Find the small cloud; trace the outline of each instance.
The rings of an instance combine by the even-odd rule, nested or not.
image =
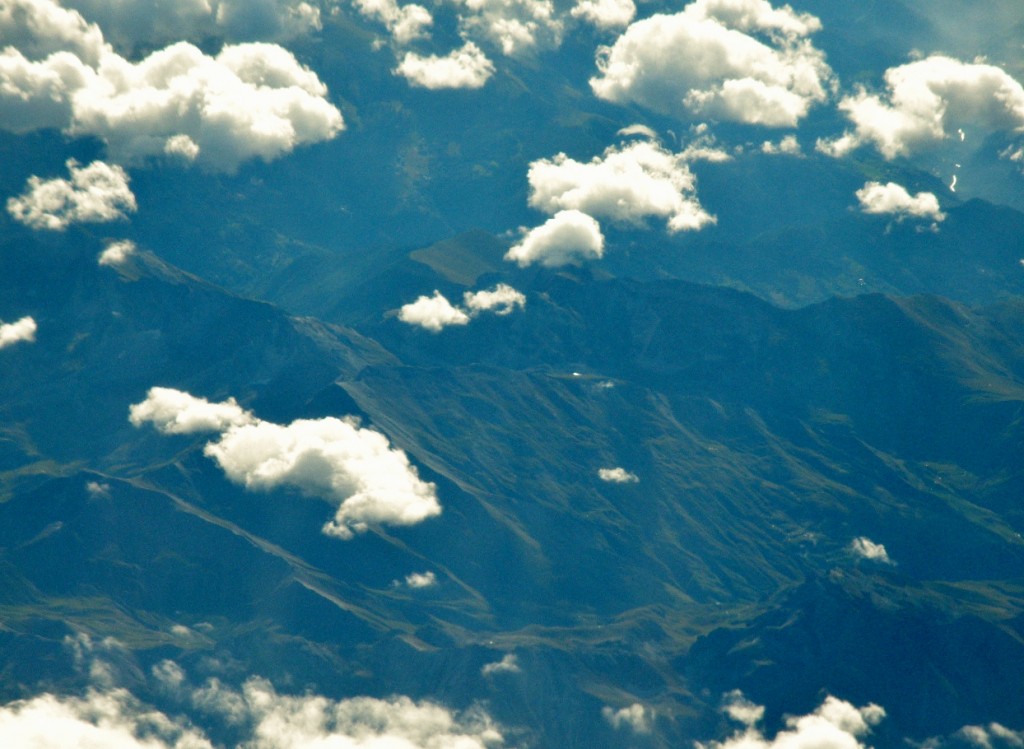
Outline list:
[[[636,13],[636,6],[633,0],[578,0],[571,12],[572,17],[584,20],[602,29],[620,28],[628,25],[633,19]]]
[[[777,143],[770,141],[766,141],[761,145],[761,152],[770,155],[790,155],[797,156],[802,154],[800,145],[795,135],[790,134],[784,137]]]
[[[629,706],[616,710],[610,706],[602,707],[602,715],[613,728],[618,729],[627,727],[637,733],[645,734],[651,731],[651,711],[637,702]]]
[[[472,42],[466,42],[462,47],[442,57],[436,55],[422,56],[412,52],[407,52],[395,72],[406,79],[411,85],[433,90],[444,89],[477,89],[482,87],[494,72],[494,66],[482,51]]]
[[[505,254],[505,260],[517,262],[521,268],[536,262],[546,267],[555,267],[592,259],[600,259],[604,252],[604,238],[599,224],[592,216],[575,209],[559,210],[542,225],[528,230],[523,227],[521,239]]]
[[[109,243],[106,248],[102,251],[98,257],[98,264],[101,266],[107,266],[116,267],[121,265],[137,252],[136,244],[129,240],[122,240]]]
[[[701,749],[785,749],[791,747],[809,746],[838,749],[865,749],[862,738],[885,717],[885,709],[873,704],[858,708],[848,702],[830,696],[811,714],[800,716],[790,716],[785,719],[785,728],[777,733],[774,738],[767,738],[757,726],[764,713],[758,714],[757,706],[745,700],[739,691],[727,694],[724,710],[745,727],[724,741],[696,742],[696,748]],[[736,716],[729,711],[737,711]]]
[[[70,180],[58,178],[43,180],[35,176],[29,178],[26,192],[20,196],[10,198],[7,203],[7,210],[15,220],[31,228],[62,231],[74,223],[103,223],[127,218],[127,214],[137,211],[136,199],[130,188],[128,174],[119,166],[112,166],[98,160],[82,168],[72,159],[65,162],[70,174]]]
[[[764,706],[757,705],[745,697],[740,690],[734,690],[725,695],[723,702],[723,710],[731,719],[752,728],[762,720],[765,712]]]
[[[623,484],[628,483],[635,483],[639,482],[638,476],[634,473],[628,471],[621,467],[615,467],[611,468],[602,468],[598,470],[598,475],[601,480],[607,482]]]
[[[364,17],[383,23],[392,36],[395,42],[401,45],[405,45],[415,40],[428,36],[427,28],[433,24],[433,17],[427,9],[420,5],[411,3],[401,6],[394,0],[354,0],[354,5]]]
[[[876,543],[865,537],[857,537],[850,543],[849,550],[858,557],[886,564],[894,564],[887,552],[884,545]]]
[[[20,342],[34,342],[37,329],[37,324],[33,317],[26,316],[12,323],[4,323],[0,322],[0,349],[13,345]]]
[[[470,318],[468,314],[454,305],[436,289],[432,297],[420,296],[414,302],[404,305],[399,309],[398,318],[405,323],[419,326],[436,333],[449,326],[463,326],[469,324]]]
[[[285,425],[260,420],[241,408],[233,398],[216,404],[184,392],[166,388],[151,388],[145,400],[129,407],[129,420],[137,427],[150,422],[163,434],[184,434],[207,431],[220,432],[219,438],[205,445],[204,454],[215,461],[230,480],[250,490],[271,491],[283,486],[294,487],[304,494],[319,497],[337,505],[334,517],[323,526],[324,534],[348,540],[375,524],[403,526],[416,524],[441,513],[434,484],[422,481],[403,450],[393,448],[382,433],[361,427],[356,417],[297,420]]]
[[[962,727],[950,737],[961,741],[953,741],[936,739],[926,742],[927,746],[940,748],[947,744],[955,745],[962,742],[979,749],[1022,749],[1024,745],[1024,731],[1016,731],[1008,728],[998,723],[993,722],[986,726],[976,725],[970,725]]]
[[[861,211],[868,214],[893,216],[898,221],[908,218],[921,218],[939,222],[946,218],[946,214],[941,211],[937,197],[932,192],[919,192],[913,196],[902,186],[892,182],[884,185],[878,182],[868,182],[856,192]]]
[[[90,481],[86,483],[86,490],[91,499],[107,499],[111,497],[110,490],[111,488],[109,484],[104,482]]]
[[[714,147],[709,136],[702,136],[689,152],[674,154],[652,141],[643,140],[610,147],[587,162],[579,162],[562,153],[550,159],[541,159],[531,163],[528,174],[530,188],[529,205],[550,214],[566,210],[576,210],[595,218],[606,219],[620,224],[642,226],[646,218],[652,216],[665,219],[669,233],[698,230],[716,220],[702,208],[696,196],[696,179],[687,162],[700,157],[719,161],[724,154]]]
[[[499,283],[494,289],[475,292],[465,292],[463,298],[465,307],[469,310],[471,315],[484,311],[490,311],[499,316],[504,316],[512,313],[517,307],[521,309],[525,307],[526,296],[507,284]]]
[[[656,142],[659,140],[656,132],[651,127],[638,123],[622,128],[617,131],[616,135],[621,138],[632,137],[641,137]]]
[[[464,326],[483,312],[489,312],[499,316],[507,316],[517,308],[525,307],[526,296],[507,284],[499,283],[493,289],[474,292],[465,292],[463,296],[464,307],[457,307],[436,289],[432,297],[420,296],[415,301],[401,307],[398,312],[398,318],[403,322],[419,326],[436,333],[449,326]]]
[[[519,666],[516,654],[508,653],[500,661],[489,663],[484,665],[481,670],[481,674],[486,677],[496,674],[507,673],[521,673],[521,667]]]
[[[564,24],[551,0],[458,0],[460,32],[465,36],[482,37],[499,48],[505,56],[515,56],[532,53],[539,48],[555,48],[561,43]]]
[[[145,400],[129,408],[129,421],[137,428],[148,422],[163,434],[171,435],[204,432],[223,432],[232,427],[255,423],[256,419],[251,413],[242,409],[232,397],[221,403],[215,403],[172,388],[153,387],[148,392]]]
[[[432,571],[420,573],[411,573],[404,578],[405,585],[410,588],[415,589],[434,587],[437,583],[436,574]]]

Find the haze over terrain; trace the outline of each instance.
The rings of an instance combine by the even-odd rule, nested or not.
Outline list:
[[[386,0],[0,0],[0,746],[67,749],[642,747],[719,749],[1014,748],[1024,744],[1024,10],[1018,0],[770,3],[766,0],[436,0],[432,4]]]

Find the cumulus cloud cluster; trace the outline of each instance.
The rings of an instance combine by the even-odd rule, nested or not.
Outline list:
[[[633,0],[579,0],[571,11],[573,17],[585,20],[600,28],[614,28],[627,26],[633,19],[636,13],[636,7]]]
[[[884,545],[874,542],[866,537],[857,537],[851,543],[849,549],[856,556],[861,558],[879,562],[886,564],[893,564],[893,563]]]
[[[552,267],[603,257],[604,237],[598,219],[604,219],[616,224],[637,227],[643,226],[649,217],[664,219],[669,233],[700,229],[716,220],[701,205],[696,195],[696,179],[688,164],[695,159],[721,160],[729,157],[704,137],[680,153],[672,153],[650,138],[654,133],[641,125],[619,131],[624,136],[640,135],[643,139],[611,146],[587,162],[578,161],[562,153],[532,162],[528,170],[529,205],[551,215],[543,225],[529,229],[522,226],[519,240],[504,257],[524,267],[535,262]]]
[[[445,747],[458,747],[462,749],[481,749],[503,745],[503,737],[489,716],[480,709],[472,709],[458,715],[440,705],[426,701],[416,702],[405,696],[383,699],[357,697],[336,701],[316,695],[291,696],[279,694],[266,679],[249,678],[238,691],[213,680],[192,694],[193,702],[204,710],[229,717],[234,724],[245,726],[248,736],[243,745],[252,749],[299,749],[307,747],[401,747],[405,749],[441,749]]]
[[[428,35],[427,29],[433,24],[433,16],[425,7],[412,3],[401,6],[394,0],[354,0],[355,7],[365,17],[383,23],[398,45],[404,45]]]
[[[578,210],[560,210],[542,225],[530,229],[520,227],[520,240],[514,244],[505,255],[505,259],[516,262],[521,268],[537,262],[546,267],[556,267],[602,257],[604,252],[604,238],[599,223],[591,216]]]
[[[610,706],[602,707],[602,715],[611,726],[617,729],[628,727],[637,733],[649,733],[651,729],[651,720],[650,711],[638,702],[617,710]]]
[[[763,709],[746,700],[740,692],[736,691],[726,696],[725,712],[733,719],[745,725],[727,740],[696,744],[701,749],[786,749],[790,747],[814,747],[818,749],[865,749],[862,740],[885,716],[884,708],[874,704],[859,708],[846,701],[830,696],[811,714],[800,716],[788,716],[785,721],[786,728],[778,732],[773,739],[766,737],[757,726],[763,716]]]
[[[125,689],[91,690],[83,697],[60,697],[50,694],[43,694],[32,699],[10,703],[0,707],[0,745],[12,747],[33,747],[37,749],[66,749],[70,747],[98,747],[122,749],[213,749],[213,745],[202,733],[155,710],[146,708]]]
[[[137,211],[136,199],[129,185],[129,177],[121,167],[96,160],[86,166],[81,166],[72,158],[66,162],[70,179],[55,178],[44,180],[36,176],[30,177],[24,194],[7,200],[7,210],[14,220],[32,228],[62,231],[74,223],[103,223],[126,218],[128,213]]]
[[[185,704],[187,710],[233,727],[239,738],[238,746],[248,749],[307,749],[313,747],[401,747],[405,749],[441,749],[448,746],[463,749],[485,749],[503,746],[503,736],[487,713],[476,707],[459,714],[437,704],[401,696],[384,699],[361,697],[333,700],[312,693],[295,696],[280,694],[268,680],[252,676],[239,688],[230,687],[213,678],[200,687],[192,686],[182,668],[172,661],[162,661],[151,672],[166,694]],[[141,702],[124,688],[102,685],[89,689],[84,696],[58,696],[50,693],[0,706],[0,746],[42,749],[94,748],[113,749],[214,749],[205,732],[182,717],[172,717]]]
[[[877,182],[868,182],[855,193],[859,201],[861,211],[868,214],[891,215],[898,221],[908,218],[921,218],[939,222],[946,218],[946,214],[941,211],[937,197],[932,192],[919,192],[913,196],[901,185],[891,182],[884,184]]]
[[[526,300],[525,295],[506,284],[500,282],[493,289],[463,293],[463,307],[456,307],[442,294],[437,290],[430,296],[420,296],[415,301],[402,306],[398,312],[398,319],[408,324],[415,325],[436,333],[449,326],[464,326],[481,313],[488,312],[501,316],[509,315],[517,308],[524,308]]]
[[[37,329],[37,322],[30,316],[25,316],[12,323],[4,323],[0,322],[0,349],[7,347],[20,342],[34,342]]]
[[[189,42],[178,42],[134,62],[115,52],[95,25],[86,23],[77,12],[61,9],[51,0],[12,0],[16,19],[24,13],[60,20],[53,26],[21,25],[0,15],[0,36],[13,37],[0,53],[0,127],[16,132],[55,127],[75,136],[94,136],[106,142],[109,159],[130,164],[155,156],[167,156],[217,171],[232,171],[249,158],[274,159],[301,145],[331,139],[344,127],[340,111],[326,99],[327,87],[289,52],[276,44],[250,43],[224,46],[216,56],[207,55]]]
[[[407,52],[395,72],[408,80],[412,85],[433,90],[444,89],[474,89],[482,87],[494,72],[494,65],[474,43],[467,41],[463,46],[442,56],[432,54],[423,56],[413,52]]]
[[[230,480],[250,490],[270,491],[288,485],[307,495],[319,497],[338,505],[334,517],[323,526],[323,533],[347,540],[372,525],[383,524],[403,526],[418,523],[441,513],[434,484],[422,481],[403,450],[392,448],[384,434],[360,426],[356,417],[295,420],[286,426],[262,420],[240,407],[234,399],[216,403],[170,388],[151,388],[145,400],[130,407],[129,419],[136,428],[148,423],[164,434],[185,434],[201,432],[220,432],[220,438],[205,445],[204,453],[216,462]]]
[[[77,11],[86,19],[104,29],[105,36],[127,54],[137,47],[162,45],[170,41],[184,39],[199,41],[214,36],[221,36],[234,41],[271,41],[291,39],[321,29],[322,22],[319,4],[300,0],[176,0],[172,2],[154,2],[150,0],[60,0],[64,6]]]
[[[454,0],[461,9],[460,24],[464,34],[476,34],[486,39],[499,48],[504,55],[516,55],[542,46],[553,47],[560,43],[564,25],[556,12],[554,4],[551,0]]]
[[[659,112],[687,117],[695,116],[775,127],[795,127],[813,105],[826,100],[834,80],[823,53],[812,45],[809,36],[821,27],[816,17],[794,11],[787,5],[775,9],[767,0],[696,0],[674,15],[658,14],[632,23],[611,46],[599,48],[597,61],[599,72],[590,82],[596,96],[618,103],[637,103]]]
[[[614,467],[612,468],[602,468],[598,470],[598,475],[601,481],[624,484],[625,483],[636,483],[640,481],[636,474],[621,467]]]
[[[926,58],[891,68],[885,72],[885,93],[872,93],[863,87],[840,101],[839,106],[854,127],[837,139],[819,141],[818,149],[832,155],[841,156],[862,145],[873,145],[884,158],[891,159],[932,147],[962,131],[977,129],[985,133],[999,131],[1024,132],[1024,88],[1000,67],[984,63],[967,63],[942,55],[933,55]]]
[[[699,229],[715,220],[701,206],[695,195],[695,178],[684,155],[672,153],[653,141],[643,140],[618,146],[612,146],[588,162],[579,162],[562,153],[551,159],[541,159],[531,163],[528,173],[530,189],[529,204],[549,214],[571,209],[618,223],[640,226],[647,217],[652,216],[664,219],[670,232]]]

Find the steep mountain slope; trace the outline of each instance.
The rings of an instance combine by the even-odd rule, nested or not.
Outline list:
[[[116,269],[95,265],[100,244],[85,233],[46,243],[17,238],[3,251],[3,319],[33,313],[39,323],[38,342],[5,349],[0,356],[4,441],[0,526],[6,697],[34,694],[41,686],[82,683],[63,644],[68,636],[116,637],[119,673],[155,705],[165,699],[146,679],[148,667],[170,656],[197,677],[214,676],[235,684],[251,673],[332,696],[408,694],[463,708],[482,698],[520,744],[543,746],[671,745],[724,732],[718,708],[722,692],[740,687],[769,707],[769,720],[815,705],[823,693],[882,704],[890,713],[874,745],[891,746],[990,720],[1024,724],[1019,703],[984,699],[985,689],[1016,695],[1024,688],[1024,517],[1019,506],[1024,309],[1017,301],[976,309],[934,297],[892,298],[873,294],[785,311],[742,292],[681,283],[601,280],[584,271],[523,274],[526,309],[432,334],[380,313],[366,316],[359,332],[287,316],[270,305],[237,298],[142,253]],[[156,384],[220,400],[234,395],[260,418],[276,421],[353,414],[385,433],[437,487],[443,514],[411,527],[377,527],[348,541],[322,535],[326,504],[286,488],[254,493],[230,482],[202,451],[209,435],[164,436],[128,424],[128,408]],[[639,702],[654,712],[652,733],[633,736],[601,720],[601,710]],[[883,545],[889,557],[866,558],[855,538]],[[436,583],[419,589],[402,581],[429,571]],[[601,480],[599,469],[617,468],[621,482]]]

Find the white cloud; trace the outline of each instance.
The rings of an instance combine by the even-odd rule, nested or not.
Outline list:
[[[433,332],[438,332],[450,325],[461,326],[469,323],[470,317],[467,313],[457,307],[453,306],[449,300],[436,289],[432,297],[420,296],[413,302],[402,306],[399,310],[398,316],[401,321],[413,325],[417,325]]]
[[[212,749],[212,745],[202,733],[168,717],[164,714],[144,707],[126,689],[91,690],[83,697],[60,697],[49,694],[0,706],[0,745],[7,747],[32,747],[36,749],[200,749]]]
[[[460,9],[460,24],[463,34],[479,35],[498,46],[504,55],[512,56],[531,51],[539,47],[557,47],[561,41],[563,30],[563,23],[557,16],[553,2],[549,0],[455,0]]]
[[[493,289],[474,292],[465,292],[463,296],[463,307],[456,307],[436,289],[433,296],[420,296],[413,302],[402,306],[398,312],[399,319],[407,324],[417,325],[433,332],[438,332],[450,325],[463,326],[483,312],[490,312],[499,316],[507,316],[517,308],[524,308],[526,300],[525,295],[507,284],[499,283]]]
[[[437,583],[436,574],[432,571],[428,571],[423,573],[412,573],[403,578],[407,587],[415,589],[421,589],[435,586]]]
[[[729,705],[743,699],[741,694],[735,692],[730,695],[725,709],[730,716],[744,724],[745,728],[724,741],[713,741],[706,744],[697,742],[698,749],[791,749],[795,747],[814,747],[818,749],[865,749],[861,739],[885,717],[885,710],[873,703],[859,709],[848,702],[829,696],[813,713],[803,716],[788,716],[785,722],[786,728],[780,731],[770,740],[756,726],[761,716],[750,702],[738,715],[731,714]]]
[[[469,310],[472,316],[484,311],[488,311],[500,316],[510,315],[518,306],[521,310],[526,305],[526,296],[509,285],[499,282],[493,289],[474,292],[464,292],[463,299],[465,308]]]
[[[697,230],[716,220],[701,207],[695,193],[696,178],[687,164],[687,155],[671,153],[654,142],[642,141],[610,147],[589,162],[579,162],[561,153],[551,159],[541,159],[531,163],[528,174],[530,188],[529,205],[551,214],[566,209],[576,209],[597,218],[606,218],[619,223],[641,225],[646,217],[653,216],[666,219],[668,231]]]
[[[231,40],[288,40],[320,29],[322,24],[319,5],[303,0],[176,0],[172,2],[154,2],[150,0],[61,0],[63,5],[78,11],[88,20],[97,24],[103,29],[107,38],[128,55],[138,46],[153,47],[184,39],[198,41],[215,36],[223,36]]]
[[[852,541],[849,548],[852,553],[862,558],[888,564],[893,563],[887,552],[884,545],[876,543],[865,537],[858,537]]]
[[[790,134],[784,137],[777,143],[766,141],[762,144],[761,149],[762,153],[773,155],[783,154],[788,155],[801,155],[802,151],[798,140],[795,135]]]
[[[110,497],[110,492],[111,488],[109,484],[105,482],[90,481],[86,483],[86,490],[91,499],[105,499]]]
[[[430,55],[422,56],[412,52],[407,52],[395,72],[408,80],[410,84],[432,90],[465,88],[474,89],[482,87],[494,72],[494,66],[482,51],[472,42],[466,42],[461,48],[454,50],[445,56]]]
[[[639,482],[638,476],[634,473],[628,471],[621,467],[615,467],[611,468],[602,468],[598,470],[598,476],[603,481],[613,483],[635,483]]]
[[[604,238],[598,223],[593,217],[578,210],[560,210],[542,225],[529,230],[521,228],[522,237],[505,255],[506,260],[517,262],[521,268],[537,262],[546,267],[554,267],[602,257],[604,250]]]
[[[627,137],[638,136],[653,141],[658,141],[658,134],[651,127],[638,123],[636,123],[625,127],[617,131],[616,135],[620,137]]]
[[[6,0],[0,7],[0,48],[11,46],[18,48],[27,59],[41,60],[57,52],[69,52],[89,64],[96,65],[106,49],[103,34],[99,27],[86,21],[79,12],[62,7],[51,0]]]
[[[412,3],[401,6],[394,0],[354,0],[355,6],[363,16],[383,23],[398,44],[403,45],[427,35],[426,29],[433,24],[433,17],[427,9],[420,5]]]
[[[723,703],[723,710],[731,719],[750,727],[754,726],[762,720],[765,712],[765,708],[754,703],[745,697],[740,690],[735,690],[726,694]]]
[[[129,186],[129,178],[121,167],[96,161],[82,168],[73,158],[66,163],[70,174],[70,180],[58,178],[43,180],[35,176],[29,178],[26,192],[7,201],[7,210],[15,220],[32,228],[62,231],[73,223],[102,223],[126,218],[126,214],[137,210],[135,197]]]
[[[230,428],[218,442],[207,444],[204,453],[216,461],[230,479],[252,490],[272,490],[285,485],[296,487],[305,494],[321,497],[338,503],[334,518],[322,528],[325,534],[347,539],[368,529],[370,524],[413,525],[441,513],[434,485],[421,480],[404,452],[391,447],[386,437],[378,432],[360,427],[357,419],[350,417],[343,419],[329,417],[315,420],[297,420],[285,426],[263,421]]]
[[[794,12],[788,5],[775,10],[766,0],[696,0],[674,15],[657,14],[631,24],[612,46],[599,48],[597,62],[600,74],[590,80],[597,96],[618,103],[635,102],[661,112],[683,116],[696,115],[760,125],[795,127],[813,104],[825,101],[833,77],[822,53],[813,46],[807,37],[821,26],[815,17]]]
[[[97,261],[100,266],[110,266],[115,267],[124,263],[137,252],[136,246],[131,240],[111,241],[107,246],[100,254]]]
[[[608,723],[617,729],[627,726],[637,733],[649,733],[651,729],[650,722],[650,711],[638,702],[617,710],[610,706],[602,707],[602,715]]]
[[[633,0],[578,0],[571,12],[571,16],[585,20],[600,28],[615,28],[627,26],[633,19],[636,13],[636,7]]]
[[[836,139],[819,141],[818,149],[833,156],[841,156],[862,145],[872,145],[888,160],[934,146],[951,137],[960,138],[960,131],[1024,131],[1024,88],[1001,68],[983,63],[966,63],[941,55],[933,56],[888,69],[885,74],[886,90],[884,94],[871,93],[862,87],[854,95],[843,98],[839,105],[855,128]]]
[[[31,61],[13,46],[0,50],[0,127],[19,134],[42,128],[63,128],[69,125],[73,112],[72,99],[75,92],[83,89],[96,73],[71,52],[57,52],[39,62]]]
[[[255,416],[240,407],[233,397],[221,403],[213,403],[185,392],[169,388],[153,387],[148,392],[145,400],[129,408],[129,421],[137,428],[148,422],[163,434],[188,434],[200,432],[223,432],[232,427],[256,423]]]
[[[1021,749],[1024,745],[1024,731],[1016,731],[1008,728],[998,723],[993,722],[986,726],[974,725],[965,726],[956,732],[954,736],[982,749],[993,749],[997,747],[1007,747],[1013,749]],[[935,740],[928,741],[922,746],[941,746],[942,742]]]
[[[482,749],[502,744],[502,736],[490,718],[479,709],[456,715],[442,706],[428,702],[416,702],[404,696],[385,699],[359,697],[336,701],[315,695],[287,696],[278,694],[267,680],[251,679],[244,684],[241,694],[245,710],[253,723],[252,734],[245,746],[251,749],[311,749],[315,747],[393,747],[405,749],[440,749],[447,747],[462,749]]]
[[[518,663],[518,657],[514,654],[508,653],[499,661],[488,663],[483,666],[481,670],[481,674],[486,677],[496,674],[507,673],[521,673],[521,668]]]
[[[340,111],[326,99],[327,89],[314,72],[301,65],[290,52],[275,44],[251,43],[224,46],[216,56],[208,56],[190,43],[180,42],[154,52],[138,62],[129,61],[104,44],[95,52],[97,26],[66,23],[67,35],[79,34],[79,42],[37,61],[30,56],[49,42],[46,33],[28,34],[23,41],[0,51],[0,127],[18,133],[52,126],[75,136],[95,136],[106,142],[111,160],[128,163],[168,154],[213,170],[232,171],[243,161],[257,157],[269,161],[301,145],[331,139],[344,127]],[[39,7],[57,7],[49,0],[32,0]],[[218,12],[234,5],[220,4]]]
[[[181,391],[165,388],[152,388],[144,401],[130,406],[129,421],[138,428],[148,421],[164,434],[180,434],[204,431],[220,431],[220,438],[205,445],[204,454],[213,459],[231,480],[250,490],[270,491],[283,486],[295,487],[304,494],[320,497],[337,505],[334,517],[323,526],[324,534],[347,539],[375,524],[412,525],[441,513],[434,484],[422,481],[403,451],[392,447],[384,434],[361,427],[355,417],[295,420],[286,426],[257,419],[231,399],[215,404]]]
[[[0,349],[4,348],[19,342],[34,342],[37,329],[37,324],[33,317],[26,316],[12,323],[4,323],[0,322]]]
[[[215,7],[216,23],[231,39],[289,40],[322,28],[320,10],[317,4],[300,0],[221,0],[210,3]]]
[[[932,192],[919,192],[913,196],[901,185],[891,182],[884,185],[878,182],[868,182],[855,193],[859,201],[861,211],[868,214],[891,215],[900,220],[908,217],[929,219],[936,222],[942,222],[947,215],[941,211],[937,197]]]
[[[114,160],[130,162],[170,152],[188,158],[209,169],[231,172],[244,160],[255,157],[269,161],[293,150],[296,146],[331,139],[344,127],[340,111],[326,100],[327,89],[314,72],[298,63],[291,53],[275,44],[253,43],[225,46],[215,58],[206,55],[189,43],[177,43],[134,63],[117,56],[107,56],[93,80],[73,96],[73,117],[68,130],[76,135],[95,135],[105,141]]]
[[[221,718],[238,731],[238,746],[247,749],[288,749],[390,747],[397,749],[494,749],[503,745],[502,733],[484,710],[476,706],[458,714],[438,704],[399,696],[383,699],[356,697],[336,701],[316,694],[282,695],[267,680],[252,676],[238,690],[213,679],[197,690],[189,684],[185,672],[172,661],[163,661],[151,670],[154,679],[172,698],[187,701],[192,709]],[[49,693],[0,706],[0,746],[40,749],[212,749],[213,745],[204,733],[181,717],[172,717],[145,705],[124,688],[91,688],[84,697],[58,696]]]

